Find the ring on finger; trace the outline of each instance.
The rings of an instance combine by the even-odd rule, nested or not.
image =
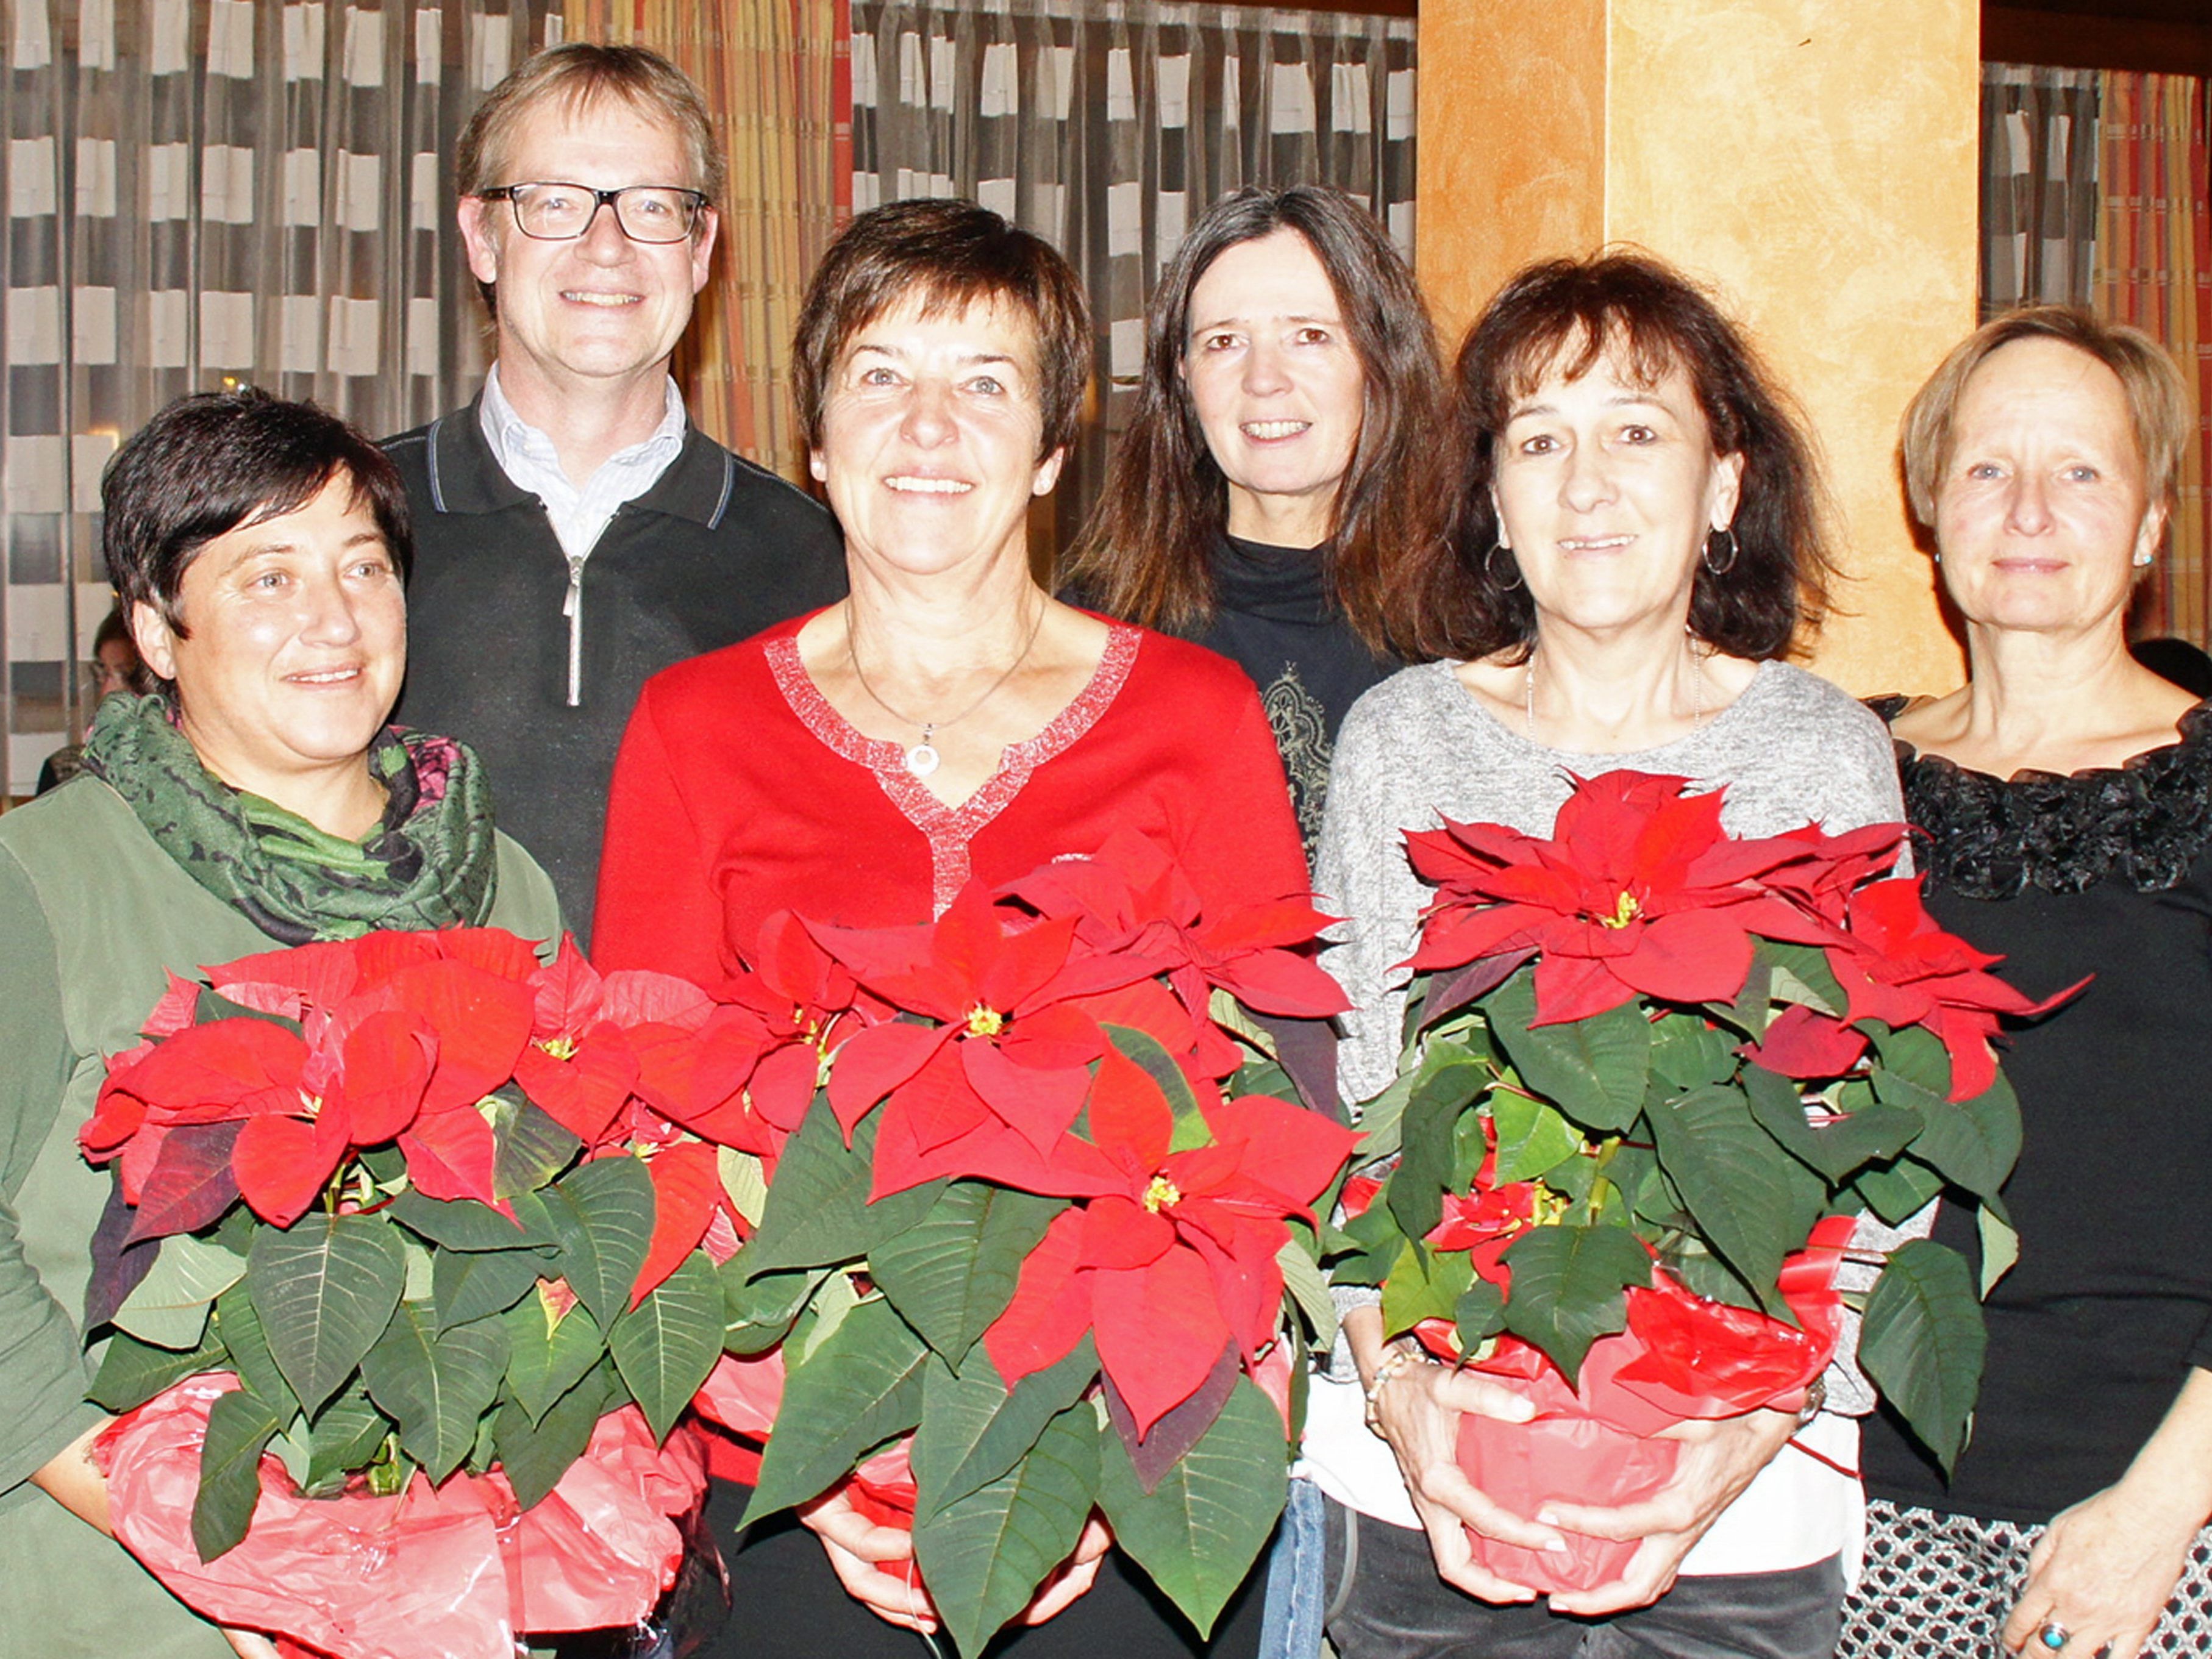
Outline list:
[[[2047,1618],[2035,1631],[2036,1640],[2045,1652],[2056,1653],[2064,1649],[2071,1642],[2073,1633],[2062,1623],[2055,1618]]]

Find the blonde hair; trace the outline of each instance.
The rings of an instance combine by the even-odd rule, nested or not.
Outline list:
[[[537,107],[556,101],[571,112],[589,107],[605,99],[615,98],[645,113],[665,118],[684,141],[690,177],[684,180],[652,180],[696,189],[714,202],[720,199],[726,180],[725,160],[698,88],[681,70],[661,56],[642,47],[578,42],[562,43],[536,54],[501,82],[476,109],[460,137],[456,161],[458,193],[465,198],[514,180],[498,177],[507,163],[507,149],[516,127]]]
[[[2148,499],[2152,505],[2171,505],[2185,449],[2197,426],[2189,392],[2180,369],[2157,341],[2132,326],[2107,323],[2077,307],[2048,305],[2008,312],[1984,324],[1953,349],[1909,404],[1902,422],[1900,447],[1909,499],[1916,518],[1933,528],[1938,484],[1949,461],[1957,406],[1972,374],[1993,353],[2018,340],[2047,337],[2073,347],[2111,369],[2121,382],[2135,442],[2144,469]]]

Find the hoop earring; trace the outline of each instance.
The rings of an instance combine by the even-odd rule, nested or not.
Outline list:
[[[1702,561],[1705,570],[1711,575],[1719,576],[1728,574],[1736,564],[1739,550],[1738,543],[1731,527],[1724,527],[1710,532],[1703,551]],[[1717,561],[1714,555],[1713,539],[1716,536],[1727,538],[1725,556]]]
[[[1496,569],[1496,558],[1498,552],[1504,551],[1511,561],[1510,550],[1501,542],[1495,542],[1485,556],[1484,567],[1486,574],[1500,591],[1510,592],[1522,586],[1522,576],[1515,560],[1511,562],[1511,580],[1506,580],[1498,576]]]

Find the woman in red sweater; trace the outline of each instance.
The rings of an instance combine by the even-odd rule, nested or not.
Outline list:
[[[1304,893],[1309,882],[1272,731],[1249,679],[1230,661],[1194,646],[1062,605],[1036,582],[1027,551],[1027,507],[1053,488],[1079,417],[1093,338],[1078,279],[1050,246],[970,203],[907,200],[862,215],[839,237],[815,276],[801,316],[793,375],[811,463],[845,532],[851,593],[842,604],[664,672],[646,686],[615,770],[594,930],[600,966],[659,968],[711,984],[751,951],[761,921],[779,909],[847,926],[881,927],[930,921],[970,878],[1008,882],[1056,855],[1094,852],[1115,829],[1141,830],[1177,857],[1210,910]],[[871,1527],[835,1492],[803,1517],[823,1548],[790,1529],[735,1540],[728,1532],[744,1495],[719,1486],[714,1505],[735,1582],[727,1653],[915,1656],[921,1644],[892,1627],[933,1628],[927,1600],[878,1565],[907,1553],[905,1535]],[[1113,1650],[1118,1659],[1206,1652],[1188,1627],[1109,1566],[1072,1614],[1011,1638],[1023,1659]],[[1101,1534],[1030,1613],[1042,1622],[1090,1585]],[[1252,1649],[1257,1607],[1225,1622],[1210,1652]],[[837,1583],[883,1620],[859,1614]]]

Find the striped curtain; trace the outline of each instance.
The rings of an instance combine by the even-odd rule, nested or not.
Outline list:
[[[2199,425],[2185,458],[2173,520],[2142,632],[2178,634],[2203,644],[2212,641],[2212,580],[2208,580],[2208,482],[2212,482],[2212,206],[2208,206],[2208,174],[2212,174],[2212,148],[2208,148],[2207,82],[2190,76],[2111,72],[2103,76],[2100,137],[2101,204],[2098,225],[2094,305],[2101,315],[2141,327],[2166,345],[2191,383]]]
[[[453,231],[451,158],[459,131],[480,97],[558,25],[542,0],[426,0],[271,4],[249,0],[0,0],[0,128],[6,235],[0,237],[0,796],[27,793],[47,752],[74,738],[88,710],[80,666],[111,599],[99,558],[98,477],[118,442],[174,397],[234,381],[321,401],[375,434],[411,427],[466,397],[483,372],[480,309]]]
[[[1127,418],[1141,365],[1145,307],[1158,273],[1192,219],[1222,194],[1247,184],[1326,183],[1367,203],[1410,255],[1413,228],[1415,35],[1411,21],[1286,9],[1159,3],[1155,0],[852,0],[853,200],[856,210],[906,196],[958,195],[978,200],[1055,244],[1082,275],[1099,325],[1094,380],[1100,401],[1052,501],[1052,541],[1066,544],[1103,484],[1109,447]]]
[[[2001,64],[1984,64],[1981,100],[1981,317],[2034,302],[2088,305],[2092,298],[2094,249],[2100,208],[2098,125],[2099,76],[2097,71]]]
[[[702,0],[566,0],[569,38],[647,46],[672,60],[699,84],[728,154],[729,177],[714,270],[675,368],[700,427],[723,444],[791,478],[801,477],[802,453],[789,395],[789,351],[805,283],[851,202],[847,118],[844,0],[752,0],[713,5]]]

